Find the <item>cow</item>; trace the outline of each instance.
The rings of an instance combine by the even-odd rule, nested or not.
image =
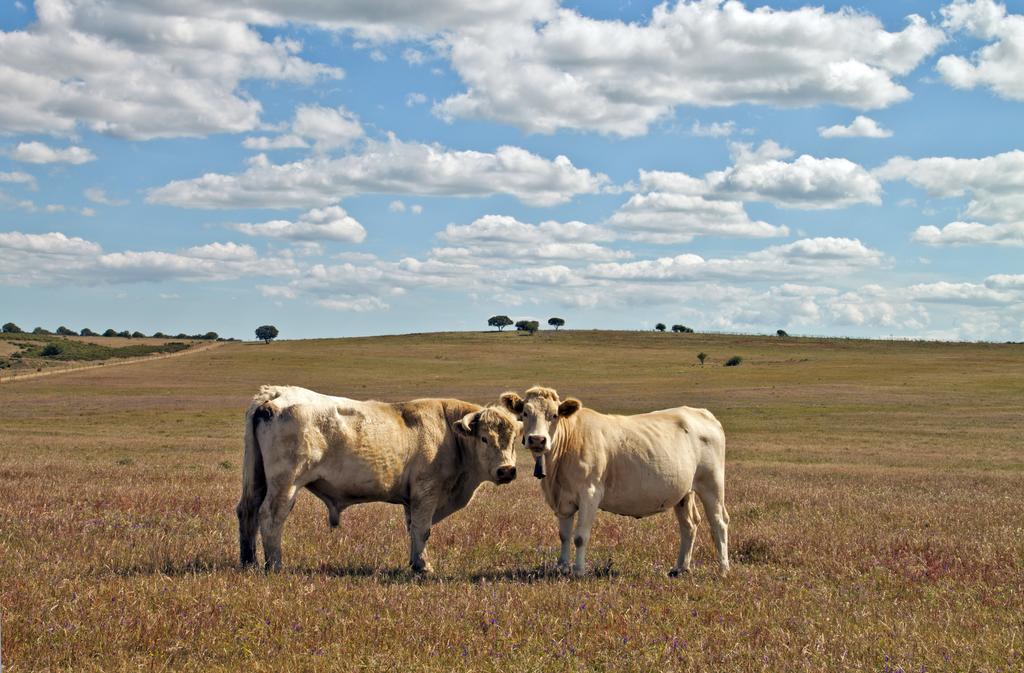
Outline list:
[[[506,485],[516,477],[516,448],[520,425],[516,418],[500,406],[486,407],[454,399],[421,399],[395,404],[328,396],[294,386],[262,386],[246,412],[242,493],[236,510],[239,524],[240,561],[243,568],[256,564],[256,529],[262,537],[266,570],[280,570],[282,528],[300,489],[308,489],[327,505],[330,527],[338,526],[341,512],[350,505],[368,502],[403,504],[410,541],[410,566],[415,573],[433,572],[423,553],[432,525],[467,505],[484,480]]]
[[[719,571],[724,577],[729,571],[727,532],[729,519],[724,500],[725,436],[721,425],[708,410],[682,407],[628,416],[603,414],[585,407],[575,398],[560,399],[556,390],[536,386],[526,391],[524,399],[512,391],[500,395],[501,404],[521,418],[523,443],[535,459],[534,476],[540,479],[544,498],[558,518],[561,547],[559,568],[568,572],[571,539],[576,547],[574,574],[584,574],[586,551],[597,509],[640,519],[672,508],[678,520],[681,540],[677,561],[669,573],[673,577],[690,571],[695,531],[700,521],[694,494],[702,501],[717,548]]]

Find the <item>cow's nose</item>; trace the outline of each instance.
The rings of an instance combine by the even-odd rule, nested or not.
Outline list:
[[[528,437],[527,444],[528,448],[535,450],[543,450],[546,445],[547,438],[542,435],[531,435]]]
[[[515,466],[503,466],[496,469],[496,478],[499,483],[508,483],[515,479],[517,471]]]

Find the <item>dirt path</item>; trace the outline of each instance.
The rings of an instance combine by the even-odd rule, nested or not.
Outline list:
[[[135,364],[194,354],[222,346],[224,342],[211,342],[171,353],[160,354],[131,358],[105,361],[100,363],[62,368],[13,374],[0,375],[0,384],[14,382],[42,377],[83,371],[100,368]]]

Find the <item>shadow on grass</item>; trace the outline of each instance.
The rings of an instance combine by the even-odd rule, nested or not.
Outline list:
[[[529,584],[541,582],[604,579],[617,577],[621,574],[612,567],[611,559],[593,564],[583,577],[577,578],[552,563],[521,567],[504,567],[465,574],[447,574],[443,572],[426,575],[413,573],[408,567],[381,567],[364,564],[347,566],[323,563],[313,567],[285,567],[279,572],[286,575],[321,576],[340,578],[362,578],[385,584],[404,584],[437,582],[450,583],[474,583],[505,582]],[[250,568],[242,569],[235,559],[225,557],[217,559],[199,558],[183,561],[166,560],[161,562],[135,564],[110,570],[113,574],[122,577],[162,575],[170,577],[184,577],[192,575],[204,575],[231,571],[264,575],[262,563]]]

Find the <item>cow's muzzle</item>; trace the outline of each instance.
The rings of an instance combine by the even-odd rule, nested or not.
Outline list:
[[[516,478],[517,471],[515,466],[503,466],[496,469],[496,482],[499,484],[506,484],[512,481]]]

